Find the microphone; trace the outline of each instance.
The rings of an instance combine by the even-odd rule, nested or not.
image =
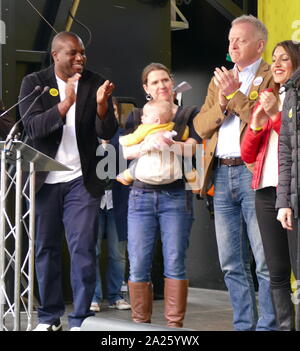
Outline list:
[[[185,81],[182,82],[176,86],[173,90],[175,93],[181,93],[186,91],[192,89],[192,86],[188,83]]]
[[[27,95],[25,96],[20,100],[8,109],[3,112],[0,116],[0,118],[5,115],[10,111],[17,106],[22,102],[24,101],[35,93],[38,92],[40,92],[42,88],[38,85],[36,86],[35,86],[33,90]]]
[[[179,106],[183,105],[182,104],[182,93],[191,89],[192,89],[192,86],[188,83],[185,81],[183,81],[174,88],[173,89],[174,94],[175,92],[175,97],[177,101]]]
[[[50,89],[49,86],[45,86],[40,94],[36,96],[32,103],[29,106],[22,117],[14,124],[9,133],[5,141],[5,146],[8,142],[8,141],[12,140],[14,132],[15,132],[16,128],[21,121],[23,121],[24,118],[28,116],[29,113],[38,99]],[[23,99],[19,101],[19,103],[23,101],[24,101],[24,97]],[[40,86],[38,90],[42,90]]]
[[[300,66],[293,74],[289,80],[279,89],[279,93],[282,94],[282,93],[287,91],[291,88],[295,88],[296,87],[295,83],[300,79]]]

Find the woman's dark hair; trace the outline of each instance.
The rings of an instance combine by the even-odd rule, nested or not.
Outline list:
[[[278,43],[277,43],[272,52],[272,56],[273,55],[277,47],[281,47],[286,51],[290,58],[291,59],[293,72],[300,66],[300,42],[295,41],[291,40],[286,40]]]
[[[145,67],[142,73],[141,77],[142,85],[147,84],[148,78],[149,73],[153,71],[159,70],[163,70],[164,71],[168,74],[171,79],[173,79],[172,75],[169,69],[164,65],[160,63],[151,63]]]

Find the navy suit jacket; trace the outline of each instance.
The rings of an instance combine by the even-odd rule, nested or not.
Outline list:
[[[105,79],[99,75],[88,70],[84,70],[78,84],[76,105],[75,120],[77,142],[79,151],[84,182],[85,186],[92,196],[96,197],[102,195],[105,184],[105,182],[97,177],[96,172],[97,162],[101,159],[95,155],[98,144],[97,136],[104,139],[110,139],[116,131],[118,126],[113,110],[111,99],[108,100],[109,107],[104,120],[100,120],[96,113],[97,109],[96,98],[97,89],[102,85]],[[59,94],[54,96],[52,88],[58,90],[56,79],[54,71],[54,65],[48,68],[25,76],[21,84],[20,99],[31,92],[37,84],[42,87],[49,86],[50,90],[43,95],[34,105],[27,116],[23,120],[24,127],[29,139],[29,144],[36,149],[54,159],[62,138],[63,126],[66,120],[60,116],[57,105],[60,101]],[[36,172],[36,192],[40,189],[46,178],[48,172]],[[22,118],[36,95],[34,95],[20,104],[20,113]]]

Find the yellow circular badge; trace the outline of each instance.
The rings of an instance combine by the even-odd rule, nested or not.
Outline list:
[[[59,93],[57,89],[53,88],[52,87],[49,91],[50,95],[56,97],[54,96],[58,96]]]
[[[250,100],[256,100],[258,97],[258,92],[256,91],[252,91],[249,96]]]
[[[293,114],[292,108],[291,108],[288,113],[288,117],[291,118],[292,118]]]

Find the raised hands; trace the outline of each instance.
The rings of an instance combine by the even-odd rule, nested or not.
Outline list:
[[[219,103],[221,107],[221,109],[225,109],[226,106],[228,102],[229,101],[225,98],[237,91],[240,87],[241,86],[241,82],[239,82],[238,72],[234,70],[228,70],[223,66],[220,68],[215,68],[214,75],[214,81],[216,85],[219,89]]]
[[[76,82],[78,82],[81,76],[81,74],[77,73],[67,80],[65,90],[65,99],[70,103],[70,107],[76,101],[76,97],[75,88]]]
[[[275,118],[277,113],[278,113],[279,108],[278,107],[278,101],[273,92],[272,89],[267,89],[269,90],[262,91],[260,94],[260,96],[259,101],[263,108],[266,114],[271,118]]]
[[[263,127],[267,122],[269,118],[269,117],[265,111],[263,106],[259,101],[258,104],[255,106],[254,111],[252,117],[251,124],[251,128],[254,129]]]
[[[108,99],[112,93],[115,87],[113,83],[108,80],[107,80],[98,88],[96,96],[97,108],[97,115],[98,115],[100,119],[104,119],[106,113],[108,109]]]
[[[261,92],[259,96],[259,101],[255,108],[252,116],[251,125],[252,127],[257,128],[263,127],[269,119],[270,118],[275,120],[277,118],[276,114],[277,114],[279,109],[278,106],[278,102],[274,94],[272,89],[271,88]]]
[[[58,105],[58,109],[62,118],[66,118],[65,117],[71,106],[75,103],[76,99],[76,95],[75,88],[76,82],[78,82],[81,76],[81,74],[77,73],[76,74],[72,76],[73,77],[67,79],[66,83],[65,92],[65,98]]]
[[[109,97],[112,93],[115,87],[113,83],[108,80],[107,80],[98,88],[97,92],[96,101],[97,99],[97,104],[102,105],[106,103]]]

